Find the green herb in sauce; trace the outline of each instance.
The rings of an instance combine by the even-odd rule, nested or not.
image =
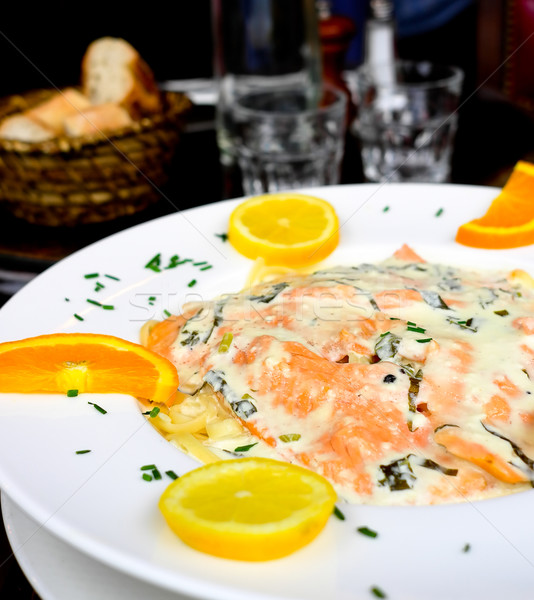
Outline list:
[[[251,448],[258,444],[258,442],[256,442],[254,443],[242,446],[236,447],[234,450],[235,453],[240,453],[249,451]]]
[[[286,443],[300,440],[301,436],[301,434],[296,433],[293,433],[289,434],[284,434],[279,436],[279,438],[282,442]]]
[[[223,335],[223,337],[218,348],[218,353],[224,353],[228,352],[232,343],[233,339],[233,334],[229,332],[228,332]]]

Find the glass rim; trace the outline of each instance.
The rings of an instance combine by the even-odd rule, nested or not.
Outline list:
[[[293,119],[316,115],[317,116],[326,114],[340,110],[344,113],[346,109],[348,100],[346,93],[339,88],[327,83],[322,83],[318,88],[317,93],[318,105],[313,108],[307,108],[291,113],[273,110],[274,111],[251,108],[240,104],[240,99],[257,96],[274,91],[273,89],[260,89],[248,92],[239,97],[235,98],[231,105],[230,109],[232,113],[246,116],[264,116],[277,119]],[[303,86],[293,85],[279,87],[276,91],[281,92],[289,92],[293,91],[306,92],[307,88]],[[319,101],[325,92],[331,92],[334,96],[334,100],[329,104],[325,106],[320,105]]]
[[[415,88],[420,89],[445,87],[452,84],[462,85],[465,75],[463,69],[458,66],[424,60],[409,60],[397,59],[392,63],[383,62],[372,65],[368,64],[363,64],[357,67],[355,73],[357,82],[365,78],[365,80],[376,84],[382,88]],[[385,82],[376,82],[370,72],[376,69],[382,69],[386,67],[391,67],[391,63],[396,69],[399,66],[410,66],[414,67],[427,65],[433,68],[437,68],[449,71],[449,75],[445,75],[434,80],[424,81],[405,82],[401,81]]]

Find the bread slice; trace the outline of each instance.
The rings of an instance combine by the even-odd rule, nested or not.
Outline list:
[[[51,98],[24,112],[24,114],[33,119],[37,120],[56,132],[57,136],[63,134],[63,122],[66,117],[88,108],[91,104],[88,98],[80,92],[74,88],[66,88],[51,95]]]
[[[97,105],[111,102],[122,105],[134,119],[157,112],[161,109],[161,103],[160,94],[152,71],[139,54],[129,43],[121,38],[103,37],[92,42],[87,49],[82,60],[82,89],[93,105]]]
[[[2,120],[0,124],[0,137],[5,139],[16,140],[35,143],[45,141],[56,137],[56,132],[45,124],[40,122],[36,119],[21,113],[17,113]]]
[[[66,117],[63,124],[65,133],[69,136],[73,137],[87,135],[104,134],[128,126],[132,124],[132,120],[127,110],[119,105],[109,102],[91,107],[81,112]]]

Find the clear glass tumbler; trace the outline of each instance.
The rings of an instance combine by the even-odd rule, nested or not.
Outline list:
[[[256,90],[278,89],[282,87],[300,87],[309,106],[315,106],[321,83],[321,59],[316,6],[314,0],[212,0],[212,15],[214,42],[214,70],[219,86],[219,98],[216,114],[217,139],[220,151],[221,161],[224,165],[233,165],[235,161],[232,107],[237,98]]]
[[[352,126],[353,133],[360,139],[364,176],[372,182],[427,182],[442,183],[450,180],[451,158],[457,125],[457,113],[463,80],[463,73],[458,67],[438,65],[424,62],[397,61],[389,64],[361,66],[356,73],[356,99],[358,115]]]
[[[238,97],[231,110],[235,131],[235,148],[242,177],[243,191],[248,195],[267,193],[283,190],[328,185],[339,183],[340,166],[343,155],[345,138],[345,115],[347,99],[344,91],[325,85],[319,101],[311,107],[305,93],[300,87],[254,92]]]

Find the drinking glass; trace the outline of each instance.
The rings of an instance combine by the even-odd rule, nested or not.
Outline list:
[[[257,90],[278,89],[282,87],[299,87],[308,106],[315,106],[321,83],[321,59],[316,6],[314,0],[212,0],[212,15],[214,39],[214,70],[219,86],[219,98],[216,113],[216,126],[217,138],[222,164],[231,166],[235,163],[233,114],[231,109],[237,98]]]
[[[347,97],[343,91],[329,86],[324,86],[320,99],[314,106],[310,106],[305,92],[298,86],[294,88],[283,87],[277,90],[251,92],[236,99],[231,111],[235,132],[235,149],[242,177],[243,191],[249,195],[267,193],[289,189],[327,185],[339,183],[340,166],[343,155],[345,138],[345,116]]]
[[[463,72],[457,67],[433,64],[426,62],[396,61],[377,65],[365,65],[357,69],[355,78],[358,115],[353,124],[353,131],[360,141],[363,167],[365,178],[372,182],[445,182],[450,180],[451,158],[457,123],[457,113],[463,80]]]

